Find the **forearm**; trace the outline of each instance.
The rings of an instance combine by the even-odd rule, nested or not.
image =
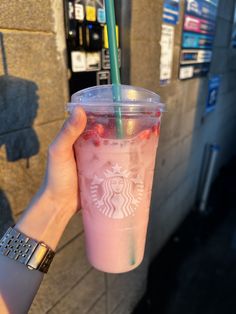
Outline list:
[[[0,255],[0,313],[12,313],[16,314],[27,313],[30,306],[37,292],[43,278],[43,273],[36,270],[29,270],[26,266],[7,257]],[[40,195],[36,195],[31,204],[22,217],[17,223],[15,227],[21,232],[33,239],[44,243],[54,251],[68,222],[70,217],[60,209],[54,207],[53,202],[50,201],[49,197],[44,194]]]
[[[64,230],[70,219],[72,215],[66,208],[62,208],[59,204],[52,199],[47,191],[43,192],[39,191],[34,198],[28,208],[24,213],[17,223],[16,228],[21,232],[34,239],[38,241],[43,242],[53,250],[55,250]]]
[[[45,179],[41,189],[34,198],[22,217],[16,224],[16,228],[27,236],[37,241],[42,242],[55,251],[57,245],[66,226],[70,219],[80,207],[80,201],[78,193],[78,188],[77,169],[74,156],[73,145],[85,128],[87,119],[84,111],[80,108],[75,108],[71,116],[65,123],[52,144],[50,146],[48,154],[48,164]],[[26,266],[5,256],[0,256],[0,314],[11,313],[16,314],[27,313],[42,280],[43,274],[36,270],[28,270]]]
[[[18,314],[23,314],[27,313],[32,302],[43,278],[43,273],[36,271],[32,271],[28,270],[26,266],[16,262],[15,261],[3,256],[0,256],[0,313],[3,314],[7,313]]]

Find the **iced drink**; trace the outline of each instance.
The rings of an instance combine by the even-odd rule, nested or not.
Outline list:
[[[102,271],[113,273],[119,273],[132,270],[140,264],[143,258],[147,228],[156,152],[158,143],[161,113],[162,107],[159,102],[159,97],[151,92],[129,86],[122,86],[122,100],[121,104],[123,131],[123,138],[117,138],[116,117],[112,101],[111,86],[105,86],[101,93],[101,87],[91,88],[89,97],[89,90],[77,93],[76,97],[78,102],[72,101],[85,108],[87,113],[88,121],[86,129],[82,135],[75,144],[75,152],[77,161],[83,220],[85,234],[87,255],[90,262],[94,267]],[[100,90],[101,99],[93,98],[93,90]],[[77,96],[84,93],[88,95],[84,97]]]

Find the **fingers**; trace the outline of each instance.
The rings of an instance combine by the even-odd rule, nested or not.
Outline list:
[[[85,127],[87,122],[87,118],[85,113],[83,109],[79,107],[76,107],[73,111],[71,115],[65,122],[62,128],[53,142],[50,147],[50,151],[52,151],[54,156],[55,155],[61,155],[61,154],[69,156],[73,151],[73,145],[77,139],[81,134],[83,131]]]

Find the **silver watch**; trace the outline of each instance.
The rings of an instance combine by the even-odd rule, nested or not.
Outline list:
[[[44,273],[47,273],[50,265],[55,254],[55,252],[50,249],[45,243],[36,241],[28,237],[24,234],[19,231],[15,228],[10,227],[3,236],[0,240],[0,254],[6,256],[27,266],[31,270],[38,270]]]

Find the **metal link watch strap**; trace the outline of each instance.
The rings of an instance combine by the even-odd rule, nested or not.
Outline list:
[[[23,264],[27,266],[30,270],[36,269],[44,273],[47,273],[50,265],[55,254],[53,251],[42,242],[38,242],[28,237],[14,228],[10,227],[6,232],[0,241],[0,254],[6,256]]]

